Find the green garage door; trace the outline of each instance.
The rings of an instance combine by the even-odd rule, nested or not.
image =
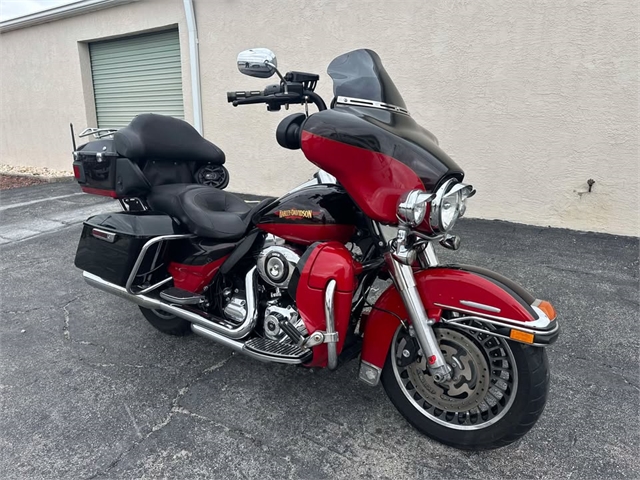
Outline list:
[[[157,113],[184,119],[182,87],[181,61],[178,31],[173,30],[121,39],[93,43],[89,44],[98,128],[119,128],[127,125],[135,115],[142,113]]]

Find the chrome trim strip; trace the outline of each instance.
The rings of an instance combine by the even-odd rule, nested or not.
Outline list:
[[[339,104],[366,107],[375,108],[402,114],[409,116],[410,115],[407,109],[394,105],[376,101],[364,99],[350,97],[338,96],[335,103]]]
[[[458,302],[468,307],[472,307],[491,312],[496,313],[500,313],[501,311],[499,308],[484,304],[476,302],[465,300],[461,300]]]
[[[256,279],[257,271],[255,266],[245,275],[245,283],[247,307],[247,315],[244,321],[236,326],[227,326],[208,319],[190,310],[183,309],[179,306],[167,303],[158,299],[139,294],[135,295],[128,292],[123,287],[116,285],[88,272],[83,272],[83,277],[88,284],[99,289],[125,299],[146,308],[161,310],[220,334],[232,339],[241,339],[248,335],[255,327],[257,319]]]
[[[521,323],[518,325],[491,320],[483,317],[473,316],[468,316],[464,317],[459,317],[451,319],[441,319],[441,323],[458,324],[463,321],[470,320],[474,320],[504,328],[514,329],[531,334],[547,334],[555,332],[558,328],[557,322],[552,329],[544,330],[528,328]]]
[[[498,337],[532,346],[539,347],[544,347],[548,345],[537,343],[532,343],[520,342],[517,340],[508,336],[504,335],[485,329],[467,325],[454,322],[449,319],[441,321],[446,324],[453,324],[460,328],[468,330],[481,332],[493,336]],[[462,317],[454,320],[468,320],[487,321],[479,317]],[[554,329],[544,333],[554,333],[558,328],[557,324]],[[534,334],[539,332],[530,331],[526,333]],[[517,330],[526,331],[525,329],[517,328]],[[513,328],[509,326],[505,328]]]
[[[544,329],[548,327],[551,322],[545,314],[536,307],[532,307],[539,317],[538,319],[532,321],[524,322],[508,318],[465,309],[458,306],[454,306],[438,303],[434,303],[435,306],[445,309],[462,312],[474,315],[481,315],[483,318],[495,320],[499,322],[507,322],[509,327],[513,327],[521,329],[521,325],[526,324],[528,328],[545,331]]]
[[[290,190],[287,194],[295,192],[303,189],[310,186],[314,186],[324,184],[337,184],[337,179],[332,175],[328,173],[321,169],[319,169],[316,173],[313,178],[297,186]]]
[[[328,282],[325,293],[324,309],[326,325],[326,334],[329,335],[336,334],[335,325],[334,298],[335,290],[337,282],[333,279]],[[337,342],[327,342],[328,362],[328,368],[333,371],[337,366],[338,359],[337,358]]]

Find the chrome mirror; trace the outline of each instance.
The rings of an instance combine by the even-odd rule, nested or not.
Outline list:
[[[270,78],[277,70],[277,61],[275,53],[266,48],[253,48],[239,53],[237,59],[237,66],[239,71],[243,74],[254,77],[261,78]]]

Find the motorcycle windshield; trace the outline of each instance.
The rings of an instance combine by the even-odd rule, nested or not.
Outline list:
[[[432,193],[448,178],[454,177],[461,181],[464,175],[462,170],[438,145],[436,137],[413,120],[402,97],[374,51],[361,49],[341,55],[331,62],[327,70],[334,83],[334,98],[331,109],[314,114],[304,123],[301,142],[302,150],[311,162],[335,176],[362,210],[371,218],[386,223],[397,223],[396,211],[399,197],[411,189],[419,189]]]
[[[329,64],[327,72],[333,81],[334,96],[368,100],[382,103],[406,109],[405,102],[388,74],[382,65],[380,58],[376,53],[370,50],[360,49],[340,55]]]

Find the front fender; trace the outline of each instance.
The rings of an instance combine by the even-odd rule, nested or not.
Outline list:
[[[496,321],[526,326],[528,330],[537,328],[542,322],[549,324],[548,320],[540,310],[535,307],[536,299],[530,293],[514,282],[492,271],[478,267],[463,265],[448,265],[419,271],[415,275],[416,284],[429,318],[439,321],[442,310],[453,310]],[[384,365],[392,339],[400,323],[400,319],[408,321],[406,309],[398,291],[392,283],[381,295],[372,309],[365,323],[361,360],[365,368],[373,369],[367,377],[373,379],[372,372],[379,372]],[[548,335],[545,328],[545,344],[552,343],[558,335],[554,324],[553,335]]]

